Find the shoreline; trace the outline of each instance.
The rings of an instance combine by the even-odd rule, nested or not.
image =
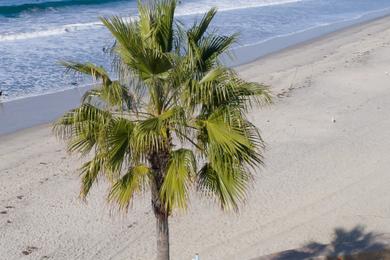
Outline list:
[[[282,35],[256,43],[242,46],[232,49],[233,55],[239,58],[232,60],[227,59],[222,61],[228,66],[236,68],[246,65],[279,53],[304,46],[342,32],[363,26],[390,16],[390,8],[380,10],[370,12],[359,16],[353,19],[340,21],[335,23],[317,26],[299,31]]]
[[[81,95],[92,85],[86,85],[50,93],[11,100],[0,103],[0,121],[5,123],[0,125],[0,136],[31,127],[52,122],[65,112],[75,107],[79,104]],[[390,9],[385,9],[360,16],[356,19],[344,21],[332,24],[313,28],[289,35],[280,36],[263,42],[237,48],[233,52],[235,57],[239,57],[232,61],[224,61],[228,66],[233,67],[239,70],[243,66],[285,51],[301,47],[342,32],[365,25],[390,16]]]
[[[293,38],[297,36],[299,41],[295,42],[297,39],[291,44],[289,42],[288,46],[276,46],[274,51],[267,49],[263,55],[256,54],[256,58],[252,59],[238,61],[237,64],[232,64],[231,66],[237,69],[244,66],[255,62],[264,59],[296,49],[301,48],[307,45],[341,34],[350,30],[357,29],[383,19],[390,17],[390,8],[383,10],[363,15],[355,19],[343,21],[336,23],[307,29],[292,35],[284,35],[259,43],[241,47],[244,51],[241,55],[249,55],[253,52],[247,49],[253,47],[258,52],[262,47],[263,44],[268,44],[272,46],[274,40],[281,40],[281,42],[285,42],[291,37]],[[310,35],[311,32],[319,29],[324,30],[318,34]],[[308,38],[302,37],[305,39],[300,39],[301,35],[305,36],[308,34]]]
[[[83,93],[91,87],[87,86],[83,88],[76,88],[69,90],[47,94],[3,103],[0,103],[0,136],[8,134],[32,127],[50,123],[60,117],[63,113],[76,107],[80,104],[80,100]]]
[[[170,220],[171,249],[172,259],[191,259],[197,252],[202,260],[271,259],[291,255],[299,258],[352,253],[390,247],[390,224],[388,220],[390,209],[390,177],[388,173],[390,142],[388,112],[390,108],[390,16],[363,25],[332,34],[319,40],[276,53],[251,63],[238,67],[238,72],[244,79],[267,84],[276,95],[274,105],[248,113],[248,119],[259,128],[266,143],[265,166],[255,174],[256,182],[239,214],[221,212],[218,206],[205,201],[198,194],[191,194],[191,204],[186,214],[178,212]],[[78,198],[80,181],[78,169],[85,159],[67,154],[65,145],[52,134],[49,125],[41,125],[0,137],[0,211],[6,212],[0,215],[0,245],[2,256],[8,259],[20,259],[27,248],[35,248],[29,257],[36,259],[44,258],[59,259],[152,259],[155,254],[155,223],[148,196],[134,199],[134,204],[127,214],[110,214],[110,207],[104,199],[108,189],[103,181],[94,187],[86,205]]]

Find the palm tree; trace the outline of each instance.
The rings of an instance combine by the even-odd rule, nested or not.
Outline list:
[[[215,8],[206,13],[201,20],[188,29],[174,19],[176,0],[161,0],[146,4],[138,3],[139,19],[132,20],[115,17],[101,19],[116,40],[112,49],[113,69],[117,79],[113,80],[104,68],[90,63],[64,62],[67,70],[92,76],[97,82],[96,87],[84,94],[81,106],[63,115],[54,125],[55,134],[68,141],[68,151],[92,155],[92,159],[81,166],[81,197],[85,198],[98,178],[105,177],[111,185],[107,200],[114,203],[126,211],[136,194],[150,189],[152,207],[156,218],[157,236],[157,260],[169,260],[169,236],[168,219],[174,210],[187,208],[190,189],[194,188],[206,196],[217,200],[223,210],[238,210],[239,205],[246,199],[248,185],[253,181],[252,170],[262,164],[263,143],[258,130],[245,116],[252,105],[260,105],[271,100],[264,85],[244,81],[231,69],[225,67],[218,61],[221,54],[225,53],[236,39],[236,35],[224,36],[208,32],[209,25],[216,13]]]

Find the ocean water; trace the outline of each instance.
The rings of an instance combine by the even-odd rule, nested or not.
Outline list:
[[[64,74],[64,69],[58,65],[59,61],[65,60],[80,61],[89,61],[109,68],[110,63],[103,49],[108,46],[112,45],[113,41],[108,32],[99,22],[98,17],[103,16],[119,15],[125,17],[132,17],[137,15],[136,0],[0,0],[0,89],[5,95],[2,100],[7,101],[32,96],[55,92],[75,87],[75,77]],[[221,33],[228,34],[238,32],[240,35],[239,42],[233,47],[238,48],[243,46],[259,44],[284,35],[289,35],[313,28],[327,26],[344,21],[354,20],[365,15],[386,12],[390,12],[390,0],[182,0],[177,11],[177,18],[185,24],[190,25],[212,6],[218,7],[219,12],[212,26]],[[78,79],[77,85],[89,84],[87,79]]]

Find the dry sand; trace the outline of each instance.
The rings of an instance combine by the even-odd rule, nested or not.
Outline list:
[[[187,214],[178,213],[171,220],[171,243],[172,259],[189,260],[198,251],[201,260],[220,259],[262,259],[271,257],[261,257],[285,250],[291,250],[272,257],[281,259],[292,258],[298,259],[326,253],[352,252],[356,248],[370,249],[386,246],[390,241],[390,47],[390,17],[345,30],[314,42],[278,53],[239,68],[240,72],[246,79],[269,83],[276,96],[274,106],[253,112],[250,116],[261,129],[267,143],[266,166],[259,174],[247,204],[239,214],[223,214],[215,205],[207,203],[195,196]],[[64,148],[51,134],[49,126],[42,126],[0,137],[0,259],[153,259],[155,253],[154,220],[147,196],[136,200],[133,209],[126,215],[112,211],[104,201],[105,185],[102,181],[94,190],[86,204],[78,199],[79,179],[77,171],[81,161],[75,157],[69,158]]]

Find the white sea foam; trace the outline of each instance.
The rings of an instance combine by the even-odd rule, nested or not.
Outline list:
[[[177,10],[177,16],[181,16],[201,14],[207,11],[212,6],[216,6],[220,12],[251,8],[285,4],[302,1],[304,0],[234,0],[225,0],[221,1],[213,0],[202,0],[200,1],[192,1],[181,4]],[[76,31],[95,29],[103,25],[101,22],[92,22],[90,23],[84,23],[70,24],[52,28],[49,28],[42,30],[33,31],[17,33],[8,33],[0,34],[0,42],[11,41],[24,40],[44,37],[60,35]]]
[[[206,12],[211,7],[217,7],[220,12],[252,8],[278,5],[282,5],[292,3],[300,2],[305,0],[221,0],[202,0],[198,1],[191,1],[187,3],[183,3],[182,6],[178,7],[177,13],[179,16],[199,14]]]
[[[93,29],[99,26],[102,26],[102,23],[98,22],[94,22],[90,23],[85,23],[71,24],[58,27],[54,28],[50,28],[43,30],[27,32],[17,33],[12,33],[0,34],[0,42],[9,41],[32,39],[42,37],[52,36],[59,35],[75,31],[91,29]]]
[[[245,63],[267,52],[269,46],[278,48],[286,42],[294,44],[309,37],[316,37],[323,33],[342,28],[339,23],[353,24],[386,14],[390,12],[389,4],[378,4],[378,7],[367,10],[367,4],[351,8],[340,2],[340,6],[334,6],[339,0],[331,0],[327,3],[315,0],[282,0],[278,1],[264,0],[182,0],[182,4],[178,5],[177,16],[184,21],[191,21],[193,17],[184,16],[202,14],[213,6],[217,6],[219,11],[223,13],[214,23],[228,34],[238,31],[242,33],[243,43],[234,47],[239,55],[239,62]],[[50,13],[36,19],[35,14],[27,17],[28,21],[21,23],[20,20],[25,18],[21,17],[15,18],[14,33],[11,24],[5,26],[2,34],[0,29],[0,59],[4,73],[0,77],[0,86],[7,96],[3,96],[1,102],[6,102],[31,96],[41,95],[64,90],[65,86],[61,85],[64,80],[59,80],[62,76],[63,71],[55,65],[57,61],[65,59],[86,60],[105,65],[100,48],[92,48],[86,52],[90,43],[95,44],[91,39],[103,39],[98,45],[102,47],[107,36],[102,29],[102,25],[99,21],[87,23],[79,22],[78,12],[64,12],[61,18],[64,25],[49,25],[49,23],[56,22],[57,14]],[[122,3],[103,8],[101,13],[97,14],[94,9],[79,9],[86,14],[83,18],[93,19],[99,15],[110,15],[118,13],[125,16],[131,12],[123,11],[124,7]],[[56,37],[56,35],[66,34],[82,31],[85,38],[75,37]],[[135,14],[135,1],[129,1],[131,5],[125,8]],[[1,44],[3,40],[5,46],[12,46],[3,54]],[[288,3],[301,2],[302,8],[296,8],[298,4],[289,6]],[[47,37],[49,43],[47,47],[40,42],[47,43],[43,37]],[[66,49],[60,49],[64,40]],[[233,11],[247,8],[249,12],[243,11]],[[258,8],[259,12],[249,10],[253,8]],[[34,46],[24,52],[25,47]],[[329,15],[334,8],[334,15]],[[29,22],[38,20],[38,23]],[[350,4],[349,0],[343,0]],[[307,6],[305,2],[311,2]],[[0,24],[4,21],[0,19]],[[295,39],[294,35],[299,35]],[[246,57],[246,53],[251,56]],[[22,27],[25,31],[21,31]]]

